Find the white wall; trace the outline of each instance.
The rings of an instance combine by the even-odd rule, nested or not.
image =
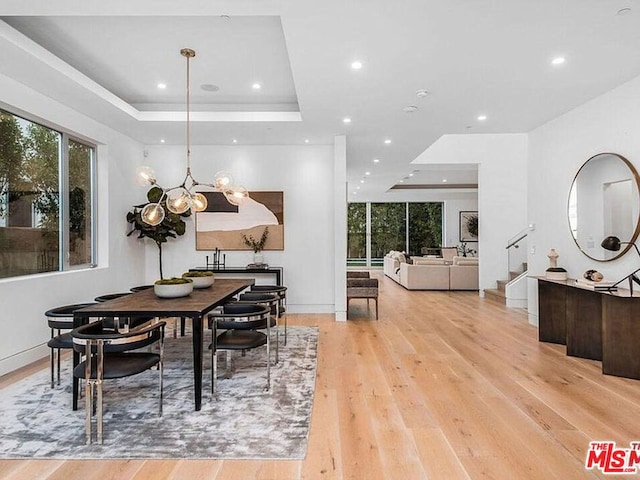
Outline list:
[[[50,124],[92,140],[98,144],[98,239],[99,267],[95,269],[44,274],[0,280],[0,328],[3,333],[0,337],[0,375],[47,355],[49,351],[45,344],[49,337],[49,331],[43,313],[50,308],[71,303],[92,301],[97,295],[125,290],[143,281],[144,257],[140,249],[125,237],[127,230],[126,213],[134,201],[133,180],[136,165],[142,157],[142,145],[6,77],[0,73],[0,107],[15,111],[19,109],[41,119],[46,119]]]
[[[565,114],[530,132],[529,137],[528,218],[537,225],[531,236],[530,247],[535,247],[535,253],[529,255],[530,273],[541,276],[549,265],[546,255],[551,248],[555,248],[560,255],[558,265],[566,268],[571,278],[581,277],[586,269],[595,269],[603,273],[607,279],[618,280],[640,266],[640,260],[635,252],[630,252],[621,259],[606,263],[593,261],[580,252],[570,234],[567,216],[567,202],[570,188],[575,174],[584,162],[597,153],[606,152],[618,153],[627,158],[636,168],[640,169],[640,77],[639,77]],[[535,280],[529,280],[529,306],[530,322],[537,325],[537,286]]]
[[[456,164],[478,164],[478,190],[479,236],[478,248],[481,253],[479,272],[480,289],[496,288],[496,280],[505,279],[507,275],[508,265],[506,246],[507,240],[527,226],[526,206],[527,200],[527,134],[485,134],[483,135],[446,135],[442,137],[421,154],[413,163]]]
[[[284,281],[288,288],[288,305],[291,312],[334,313],[335,234],[334,217],[334,145],[320,146],[191,146],[192,173],[200,182],[211,182],[217,170],[225,170],[249,190],[284,191],[285,251],[264,251],[264,261],[271,265],[284,267]],[[206,257],[210,252],[196,251],[193,219],[187,219],[187,233],[183,236],[169,241],[163,249],[164,253],[163,271],[165,276],[178,276],[191,267],[204,266]],[[169,187],[182,180],[185,169],[185,146],[149,146],[146,163],[155,169],[159,184]],[[146,250],[146,282],[152,282],[158,278],[157,246],[147,241]],[[244,266],[253,261],[253,253],[249,251],[225,251],[228,266]],[[140,190],[138,199],[142,204],[145,192]]]

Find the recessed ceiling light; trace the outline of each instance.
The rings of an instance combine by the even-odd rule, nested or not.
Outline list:
[[[418,110],[418,107],[414,105],[411,105],[403,107],[403,111],[406,113],[412,113]]]
[[[412,173],[411,173],[407,176],[412,177],[415,175]]]
[[[305,139],[304,141],[307,145],[309,143],[309,139]]]
[[[234,138],[232,141],[232,143],[236,144],[237,143],[237,139]]]
[[[416,91],[416,96],[419,98],[425,98],[429,93],[428,91],[424,89],[421,89]]]
[[[220,15],[220,18],[225,20],[229,20],[230,18],[231,17],[227,14],[224,14]]]
[[[165,143],[165,139],[160,139],[160,143]]]
[[[384,144],[388,144],[387,145],[392,143],[393,142],[389,139],[385,139],[384,142]]]
[[[353,61],[351,64],[351,68],[354,70],[358,70],[362,68],[363,65],[362,64],[360,61]]]
[[[554,65],[561,65],[565,63],[566,59],[563,57],[556,57],[552,59],[551,64]]]
[[[364,175],[368,176],[372,173],[368,171],[364,173],[366,174]]]
[[[442,183],[447,183],[447,179],[442,179]]]
[[[627,7],[626,7],[617,11],[617,15],[622,16],[630,15],[632,13],[632,9]]]
[[[399,182],[400,183],[404,183],[404,180],[401,179]]]
[[[365,180],[363,179],[361,180],[360,181],[361,184],[365,183]]]
[[[356,189],[358,190],[362,187],[359,186],[357,186]]]
[[[252,86],[253,89],[256,90],[260,90],[261,88],[261,84],[259,83],[254,83]]]
[[[487,118],[487,116],[485,115],[479,115],[477,118],[478,121],[485,121]]]
[[[211,92],[216,92],[220,90],[220,87],[216,85],[212,84],[203,84],[199,87],[204,91]]]
[[[168,86],[164,83],[158,83],[157,86],[158,89],[166,89],[167,87]]]
[[[344,118],[343,119],[343,123],[347,124],[351,123],[351,118],[347,117],[346,117]]]
[[[373,160],[374,163],[379,163],[380,161],[380,160],[376,158],[374,159]]]

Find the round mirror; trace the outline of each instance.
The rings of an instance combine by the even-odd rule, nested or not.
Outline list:
[[[579,249],[590,258],[597,261],[610,261],[624,255],[632,246],[623,242],[635,242],[640,229],[640,179],[636,170],[628,160],[618,154],[602,153],[592,157],[584,163],[575,176],[569,195],[568,208],[568,217],[571,234]],[[600,244],[608,236],[616,236],[623,244],[619,251],[606,250]]]

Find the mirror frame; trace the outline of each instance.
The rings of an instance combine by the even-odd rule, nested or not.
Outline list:
[[[570,235],[579,250],[586,256],[594,261],[603,262],[609,262],[617,259],[623,256],[632,248],[640,233],[640,213],[636,221],[635,230],[628,244],[624,245],[625,248],[621,249],[616,255],[608,259],[599,259],[593,257],[584,251],[573,234],[569,220],[569,205],[571,193],[570,193],[573,188],[580,173],[590,161],[601,155],[608,155],[616,157],[623,161],[632,174],[636,187],[640,193],[640,176],[631,162],[620,154],[609,152],[602,152],[591,156],[588,160],[583,163],[576,173],[571,184],[567,201],[567,220],[568,222]]]

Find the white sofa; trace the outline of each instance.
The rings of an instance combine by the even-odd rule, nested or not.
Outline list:
[[[478,257],[461,257],[455,256],[450,260],[441,258],[419,257],[412,257],[412,264],[407,263],[406,258],[401,252],[391,252],[384,257],[384,274],[409,290],[478,290],[479,286],[478,273]]]

